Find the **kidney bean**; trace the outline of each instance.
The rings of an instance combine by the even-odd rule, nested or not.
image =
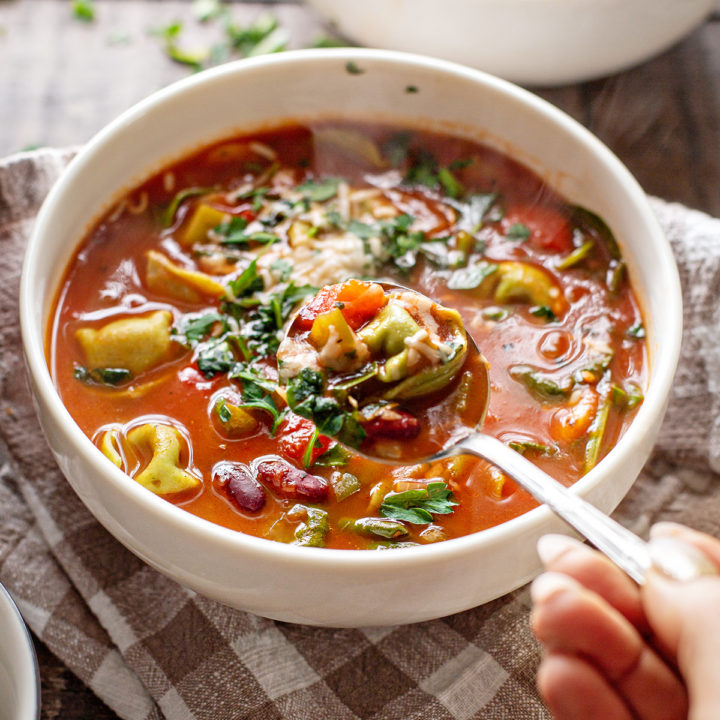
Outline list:
[[[383,411],[371,419],[363,423],[363,427],[369,440],[377,437],[381,437],[397,439],[410,439],[414,438],[419,434],[420,426],[418,419],[406,411],[392,409]]]
[[[228,496],[240,509],[252,512],[257,512],[263,507],[266,501],[266,491],[244,464],[231,462],[223,462],[217,464],[213,469],[213,480],[223,486]]]
[[[255,469],[257,478],[262,482],[270,485],[279,493],[289,498],[296,499],[303,499],[313,502],[321,502],[327,499],[329,491],[328,483],[324,478],[316,476],[293,466],[280,459],[259,461]]]

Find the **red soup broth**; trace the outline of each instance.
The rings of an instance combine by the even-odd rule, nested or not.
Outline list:
[[[616,243],[606,224],[591,211],[571,205],[528,169],[503,154],[464,138],[400,127],[328,121],[223,140],[172,165],[129,192],[83,239],[58,290],[47,339],[47,354],[58,393],[79,427],[135,481],[162,449],[157,442],[132,440],[134,428],[163,426],[172,430],[177,456],[166,461],[194,482],[160,495],[185,510],[227,528],[279,541],[339,548],[383,548],[435,542],[496,526],[535,507],[535,501],[501,472],[471,457],[393,469],[341,451],[330,438],[315,437],[311,421],[284,411],[283,388],[277,388],[276,343],[296,307],[318,287],[357,277],[390,279],[420,291],[442,305],[457,309],[489,364],[491,395],[483,430],[505,442],[568,486],[604,457],[633,419],[646,381],[647,358],[641,314]],[[404,504],[423,510],[429,484],[443,489],[444,510],[409,521],[395,513],[398,493],[421,490]],[[318,478],[325,491],[303,495],[302,486],[258,475],[256,460],[267,457],[278,468]],[[116,329],[109,341],[101,331],[119,320],[147,319],[155,313],[165,319],[161,330]],[[217,467],[230,462],[263,505],[251,508]],[[223,424],[223,406],[243,409],[241,429]],[[376,531],[358,527],[357,519],[375,519]],[[387,536],[387,520],[398,522],[400,530]],[[102,347],[100,367],[91,348]]]

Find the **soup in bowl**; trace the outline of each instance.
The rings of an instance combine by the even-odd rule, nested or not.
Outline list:
[[[73,163],[44,206],[26,258],[21,295],[23,336],[41,421],[64,474],[96,517],[119,539],[154,567],[210,597],[268,617],[324,625],[377,625],[421,620],[468,608],[518,586],[538,570],[533,540],[560,523],[493,467],[468,457],[394,468],[371,462],[350,449],[370,441],[401,457],[404,442],[427,442],[455,412],[473,415],[472,368],[460,367],[456,325],[471,334],[488,360],[491,396],[484,428],[608,511],[618,503],[642,465],[659,426],[678,352],[681,302],[672,257],[639,187],[605,147],[560,112],[515,87],[474,71],[434,60],[386,52],[341,50],[292,53],[229,65],[180,83],[146,100],[99,134]],[[382,299],[377,279],[414,287],[449,310],[442,318],[408,298]],[[311,353],[278,354],[285,328],[297,314]],[[442,413],[413,414],[418,379],[443,399]],[[334,371],[340,378],[329,395],[319,391]]]

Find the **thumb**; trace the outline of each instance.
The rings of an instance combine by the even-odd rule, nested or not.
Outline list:
[[[648,621],[662,650],[677,666],[688,688],[691,710],[689,720],[704,720],[708,718],[720,718],[720,575],[705,575],[687,582],[678,582],[659,572],[651,571],[642,590],[642,599]],[[654,529],[653,538],[661,535],[687,547],[690,552],[700,550],[720,572],[720,543],[714,539],[678,526],[663,525]]]

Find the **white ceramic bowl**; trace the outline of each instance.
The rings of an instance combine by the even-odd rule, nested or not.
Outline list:
[[[349,37],[367,46],[422,53],[470,65],[512,81],[532,85],[553,85],[587,80],[622,70],[665,50],[699,24],[717,4],[716,0],[306,0]]]
[[[36,658],[31,638],[18,609],[4,587],[0,584],[0,720],[37,720],[40,711],[39,679]]]
[[[279,120],[345,115],[376,120],[421,122],[423,127],[458,131],[511,153],[547,178],[566,197],[603,215],[618,237],[646,313],[651,368],[648,393],[630,429],[603,461],[576,484],[574,489],[606,511],[612,510],[629,488],[650,451],[659,428],[678,356],[682,319],[679,283],[671,252],[641,190],[624,166],[592,135],[560,111],[523,90],[474,70],[432,59],[384,51],[344,50],[300,51],[242,61],[196,75],[149,97],[99,133],[81,152],[47,198],[37,221],[24,264],[20,303],[24,347],[41,424],[62,471],[91,512],[119,540],[155,568],[191,588],[230,605],[275,619],[328,626],[354,626],[405,623],[447,615],[497,597],[529,580],[540,569],[534,543],[541,534],[564,527],[546,508],[539,508],[491,530],[432,545],[390,552],[323,550],[289,546],[233,532],[200,519],[146,491],[111,464],[74,423],[54,389],[43,351],[50,306],[64,269],[90,223],[111,206],[122,191],[199,146],[238,132],[274,124]],[[346,62],[354,61],[362,74],[349,74]],[[411,84],[420,92],[404,91]]]

